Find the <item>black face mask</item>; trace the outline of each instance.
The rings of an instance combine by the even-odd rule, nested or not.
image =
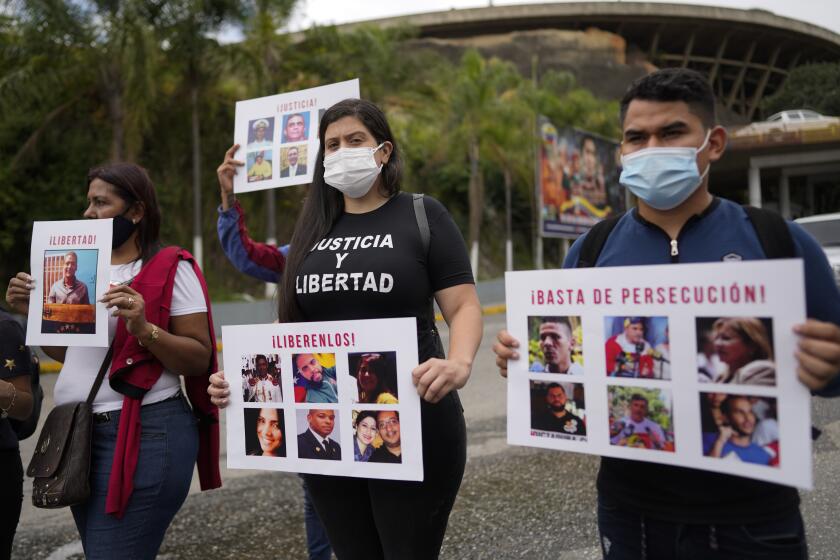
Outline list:
[[[137,224],[126,218],[122,215],[113,218],[112,249],[115,249],[123,245],[131,236],[137,228]]]

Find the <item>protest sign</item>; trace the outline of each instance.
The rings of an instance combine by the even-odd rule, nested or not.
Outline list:
[[[805,320],[803,264],[800,260],[765,261],[510,272],[506,276],[507,328],[523,344],[520,360],[508,362],[508,441],[512,444],[551,448],[703,469],[806,488],[812,487],[810,392],[797,380],[793,326]]]
[[[105,305],[97,302],[107,290],[110,277],[112,219],[35,222],[33,228],[30,263],[35,288],[31,293],[28,317],[26,344],[33,345],[62,346],[108,346],[108,313]]]
[[[318,129],[321,116],[325,110],[341,100],[359,97],[359,80],[355,79],[347,81],[293,92],[236,102],[234,142],[240,146],[234,157],[246,164],[234,177],[234,192],[239,193],[311,183],[319,147]]]
[[[256,469],[401,480],[423,480],[423,473],[419,399],[410,374],[418,363],[415,318],[399,318],[333,322],[232,326],[223,326],[225,376],[231,388],[231,403],[226,412],[228,468]]]

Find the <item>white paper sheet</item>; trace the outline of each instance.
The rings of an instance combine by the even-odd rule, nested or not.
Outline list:
[[[28,318],[26,343],[30,345],[65,346],[108,346],[107,310],[103,304],[97,302],[109,288],[112,229],[112,219],[34,222],[30,260],[31,274],[36,287],[31,293]]]
[[[241,193],[311,183],[319,147],[318,128],[321,116],[325,110],[339,101],[350,98],[359,98],[359,80],[355,79],[347,81],[293,92],[236,102],[234,142],[240,146],[234,157],[245,163],[244,168],[240,168],[234,178],[234,193]],[[297,162],[294,168],[290,165],[295,157]]]
[[[230,326],[223,326],[225,376],[231,388],[231,403],[226,410],[228,468],[272,470],[399,480],[423,480],[420,402],[410,374],[418,363],[415,318],[332,322]],[[374,439],[369,445],[392,447],[397,440],[401,450],[399,463],[355,461],[353,418],[358,411],[373,411],[388,434],[389,443]],[[359,377],[369,378],[369,371],[377,372],[387,391],[360,389]],[[299,436],[312,429],[329,440],[319,448],[299,444]],[[335,443],[340,447],[340,459],[332,458]],[[319,384],[312,374],[311,370],[320,370]],[[330,420],[317,412],[329,410]]]
[[[793,326],[805,320],[804,270],[800,259],[746,262],[511,272],[506,274],[507,328],[521,343],[520,360],[508,362],[508,443],[692,467],[807,488],[812,488],[810,392],[797,380]],[[569,414],[561,414],[563,396],[549,383],[560,383]],[[553,424],[547,414],[564,419]],[[576,366],[566,370],[567,356]],[[585,436],[577,425],[583,421]],[[562,344],[569,337],[568,350]]]

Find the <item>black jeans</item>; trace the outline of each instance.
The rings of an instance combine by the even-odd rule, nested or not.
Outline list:
[[[304,475],[316,509],[326,529],[334,552],[339,560],[417,560],[436,559],[439,554],[451,510],[461,483],[466,460],[466,428],[459,398],[454,391],[437,404],[421,403],[424,475],[424,482],[395,481],[314,475]]]
[[[23,469],[19,450],[0,450],[0,505],[0,555],[0,559],[5,560],[10,559],[13,540],[21,513],[23,494]]]
[[[798,510],[793,511],[786,517],[775,521],[742,525],[692,525],[654,519],[622,508],[599,497],[598,510],[598,523],[604,560],[743,560],[756,559],[779,560],[807,560],[808,555],[803,522]]]

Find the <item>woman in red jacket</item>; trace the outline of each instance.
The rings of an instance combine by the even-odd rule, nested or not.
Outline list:
[[[215,370],[216,355],[209,300],[201,272],[188,252],[175,247],[160,248],[159,234],[161,218],[154,187],[145,170],[133,164],[119,163],[93,169],[88,174],[88,206],[83,215],[90,219],[113,218],[113,245],[110,274],[111,286],[99,303],[110,309],[109,330],[113,351],[107,382],[102,383],[93,403],[94,421],[91,464],[91,495],[87,502],[71,507],[87,558],[155,558],[168,526],[188,494],[194,465],[198,463],[202,489],[219,487],[217,410],[206,397],[207,374]],[[107,357],[107,347],[43,347],[44,352],[63,364],[54,392],[55,404],[84,401],[103,362]],[[34,282],[28,274],[20,273],[9,282],[6,300],[16,311],[26,314]],[[184,377],[194,414],[181,392],[180,375]]]

